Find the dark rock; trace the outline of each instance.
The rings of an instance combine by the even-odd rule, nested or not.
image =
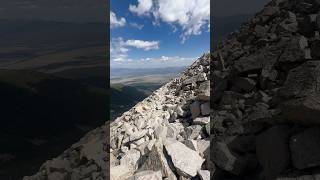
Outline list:
[[[307,49],[308,45],[308,39],[303,36],[296,36],[298,37],[291,38],[284,50],[279,59],[279,62],[299,62],[304,61],[307,59],[311,59],[310,51]]]
[[[320,166],[320,128],[318,127],[314,127],[316,128],[311,128],[304,131],[291,137],[290,142],[291,155],[293,164],[296,168],[300,169],[304,169],[312,167]]]
[[[320,78],[319,80],[320,66],[320,61],[309,61],[294,69],[289,72],[287,80],[285,83],[283,88],[279,91],[279,95],[289,100],[287,100],[282,103],[282,118],[292,121],[300,123],[312,123],[319,124],[320,122],[318,117],[320,116],[320,91],[319,87]]]
[[[190,109],[193,120],[194,119],[199,116],[201,112],[200,107],[200,103],[197,101],[193,102],[190,106]]]
[[[256,141],[256,151],[258,160],[263,168],[263,172],[264,176],[267,180],[271,180],[276,178],[280,174],[289,166],[290,162],[289,149],[288,144],[290,133],[290,128],[287,126],[276,126],[271,128],[257,136]]]
[[[242,91],[249,92],[253,90],[256,84],[256,82],[252,79],[248,78],[244,78],[241,77],[237,78],[234,82],[234,87],[239,90]]]
[[[236,175],[241,175],[244,171],[247,165],[245,159],[242,158],[237,156],[230,151],[226,143],[222,142],[212,142],[211,140],[211,145],[210,149],[211,153],[211,158],[215,164],[226,171],[227,171]]]

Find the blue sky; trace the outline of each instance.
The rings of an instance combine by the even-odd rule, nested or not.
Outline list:
[[[194,60],[205,52],[209,51],[210,45],[209,19],[210,13],[210,0],[125,0],[121,1],[117,0],[111,0],[110,22],[111,32],[110,41],[111,47],[111,68],[147,68],[162,67],[183,66],[190,65]]]

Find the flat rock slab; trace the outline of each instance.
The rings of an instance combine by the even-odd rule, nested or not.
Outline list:
[[[209,123],[210,123],[210,117],[198,117],[194,119],[193,122],[194,125],[205,125]]]
[[[317,128],[311,128],[291,137],[290,142],[290,146],[292,161],[294,166],[299,169],[303,169],[318,166],[320,166],[320,127],[315,127]]]
[[[179,174],[186,177],[194,177],[197,175],[197,171],[200,170],[204,160],[197,152],[192,150],[180,142],[179,142],[175,140],[167,140],[164,145],[167,152],[170,157],[171,157],[173,164],[177,170],[178,174]]]

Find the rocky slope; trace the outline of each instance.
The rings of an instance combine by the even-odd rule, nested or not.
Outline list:
[[[320,0],[273,0],[250,21],[242,25],[239,31],[232,34],[216,48],[211,57],[208,53],[200,58],[180,76],[164,86],[117,119],[110,126],[110,146],[106,145],[106,127],[102,127],[91,133],[57,158],[44,164],[37,175],[24,179],[107,179],[107,155],[110,148],[110,179],[169,179],[262,180],[320,180],[320,92],[319,88],[320,66]],[[211,74],[208,69],[212,58]],[[210,98],[210,79],[212,90],[212,95]]]
[[[95,180],[112,178],[113,180],[130,179],[186,179],[192,177],[198,177],[204,179],[210,179],[208,169],[214,166],[209,163],[209,150],[210,106],[209,102],[210,98],[210,82],[208,78],[210,74],[209,66],[210,64],[210,57],[208,53],[201,57],[181,75],[165,85],[117,119],[108,126],[107,124],[89,133],[77,143],[58,157],[43,164],[38,173],[32,176],[23,178],[26,180],[69,180],[90,179]],[[110,146],[107,144],[108,134],[107,127],[110,127]],[[110,176],[107,172],[110,164]],[[110,150],[110,154],[106,153]]]
[[[211,79],[213,83],[211,100],[213,111],[211,122],[211,159],[216,166],[213,179],[235,180],[239,179],[268,180],[314,180],[320,178],[320,129],[319,125],[320,101],[319,81],[320,75],[320,38],[319,34],[320,28],[320,0],[273,0],[250,21],[242,25],[239,31],[231,34],[213,53],[213,65]]]

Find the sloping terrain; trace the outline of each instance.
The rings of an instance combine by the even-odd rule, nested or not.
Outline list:
[[[319,179],[320,161],[319,162],[320,138],[319,132],[320,92],[318,87],[319,79],[319,58],[320,2],[315,0],[273,0],[267,6],[248,22],[242,25],[239,31],[229,35],[226,41],[218,45],[213,54],[213,71],[211,75],[213,95],[211,99],[213,104],[213,109],[211,129],[212,134],[211,149],[211,160],[215,163],[216,167],[213,179],[235,180],[240,179],[269,180],[296,180],[300,179],[311,180]]]
[[[209,101],[210,91],[208,78],[209,74],[210,56],[207,54],[200,58],[182,74],[162,87],[111,123],[110,128],[110,134],[111,144],[107,146],[107,141],[109,130],[107,124],[89,133],[82,139],[58,157],[48,161],[41,167],[39,172],[35,175],[30,177],[25,177],[25,180],[34,179],[106,179],[110,178],[108,171],[109,163],[111,163],[111,179],[122,179],[132,176],[147,176],[148,179],[152,179],[152,176],[168,177],[170,179],[177,179],[180,177],[191,177],[193,176],[208,177],[209,173],[208,168],[212,166],[208,161],[210,109]],[[185,153],[188,153],[189,158],[185,158]],[[107,154],[110,149],[111,154]],[[187,164],[191,165],[189,168]],[[183,153],[179,152],[180,149]]]
[[[319,74],[320,68],[319,60],[320,34],[320,2],[316,0],[272,0],[265,8],[249,21],[243,24],[238,32],[230,34],[224,42],[218,45],[212,55],[212,64],[211,73],[209,72],[210,54],[200,58],[180,76],[164,86],[110,124],[110,138],[107,124],[90,133],[57,158],[46,162],[37,174],[24,179],[107,179],[109,164],[111,171],[111,179],[180,179],[249,180],[319,180],[320,164],[320,128],[319,124],[320,106]],[[108,137],[111,141],[109,145],[105,142]],[[211,112],[209,106],[209,98],[211,98]],[[212,97],[209,95],[211,82]]]

